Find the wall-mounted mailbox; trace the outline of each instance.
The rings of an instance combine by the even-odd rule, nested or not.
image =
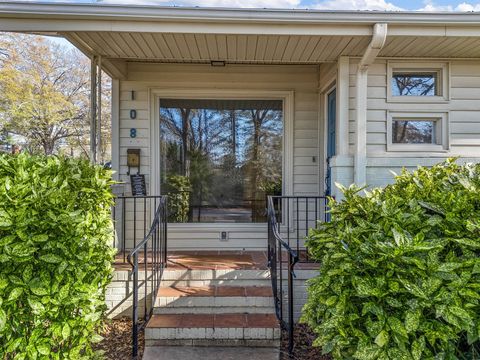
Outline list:
[[[127,149],[127,158],[128,174],[130,174],[130,168],[135,166],[138,170],[138,174],[140,171],[140,149]]]

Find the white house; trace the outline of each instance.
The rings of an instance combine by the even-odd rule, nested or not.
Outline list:
[[[324,195],[329,188],[332,195],[340,196],[333,183],[381,186],[393,179],[390,170],[398,171],[405,166],[430,165],[452,155],[474,160],[480,156],[480,15],[475,13],[356,12],[345,11],[212,9],[80,4],[0,3],[0,30],[63,36],[82,51],[113,78],[112,162],[118,178],[128,182],[127,149],[141,149],[141,173],[146,175],[148,194],[158,195],[168,186],[167,173],[185,170],[186,164],[174,165],[167,159],[165,143],[177,142],[177,157],[183,149],[172,133],[161,129],[160,112],[192,107],[197,115],[202,111],[212,117],[221,113],[247,110],[257,112],[264,106],[270,106],[280,121],[275,125],[270,120],[269,131],[282,141],[271,167],[281,171],[281,190],[283,195]],[[209,160],[216,164],[198,183],[217,172],[199,203],[222,209],[223,215],[206,216],[198,223],[170,226],[170,247],[175,248],[264,248],[264,228],[238,213],[228,216],[228,209],[262,197],[247,176],[249,141],[254,135],[246,120],[239,120],[236,151],[225,149],[227,142],[211,145]],[[228,187],[218,174],[220,158],[233,155],[237,158],[230,170],[244,166],[243,172],[227,176],[242,177]],[[229,241],[219,242],[219,232],[227,230]],[[183,235],[186,230],[197,235],[195,241]],[[273,151],[270,143],[262,152]],[[228,202],[220,199],[232,194]],[[262,100],[269,100],[270,104],[261,104]]]
[[[186,201],[186,207],[177,206],[170,220],[168,235],[169,250],[265,250],[267,231],[264,209],[266,195],[307,196],[341,195],[333,183],[381,186],[392,180],[392,171],[433,164],[449,157],[461,157],[462,161],[478,161],[480,157],[480,13],[445,13],[194,8],[81,4],[1,2],[0,7],[0,30],[64,37],[92,59],[92,104],[96,109],[97,68],[103,69],[112,79],[112,163],[118,179],[126,182],[124,192],[130,194],[130,173],[145,173],[148,195],[170,193],[179,203]],[[140,168],[127,166],[128,151],[135,161],[140,148]],[[92,131],[94,141],[98,111],[93,111]],[[301,218],[292,204],[292,223]],[[128,240],[124,247],[131,248],[134,244]]]

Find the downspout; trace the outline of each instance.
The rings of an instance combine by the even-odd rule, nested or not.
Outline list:
[[[354,165],[354,183],[361,187],[366,184],[367,135],[367,90],[368,72],[369,66],[373,63],[386,42],[387,32],[387,23],[376,23],[373,28],[373,33],[371,41],[358,65],[356,77],[356,115],[355,142]]]

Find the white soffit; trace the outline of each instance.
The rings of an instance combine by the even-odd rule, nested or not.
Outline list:
[[[116,58],[128,60],[147,60],[167,62],[209,62],[213,60],[220,60],[235,63],[315,63],[333,61],[341,55],[360,56],[371,39],[367,36],[306,36],[242,35],[165,33],[151,33],[77,32],[73,34],[64,33],[65,36],[75,42],[82,43],[94,52],[107,58]]]
[[[242,35],[166,33],[86,32],[63,33],[63,35],[77,46],[83,46],[83,51],[100,55],[106,58],[134,61],[145,61],[199,63],[207,63],[213,60],[219,60],[232,63],[293,64],[309,64],[335,61],[340,56],[362,56],[371,38],[370,36],[332,36]],[[379,57],[413,57],[480,58],[480,37],[398,36],[389,36],[384,47],[380,53]]]

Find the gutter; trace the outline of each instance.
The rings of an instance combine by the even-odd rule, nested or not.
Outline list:
[[[366,171],[367,149],[367,102],[368,80],[368,69],[374,62],[376,58],[384,46],[387,38],[388,26],[386,23],[378,23],[374,25],[372,38],[358,65],[356,76],[356,114],[354,166],[354,183],[360,186],[366,185]]]
[[[270,23],[339,24],[361,24],[372,25],[385,22],[402,25],[425,24],[443,26],[451,24],[480,26],[480,14],[473,12],[429,12],[341,11],[324,11],[304,9],[244,9],[222,8],[169,7],[132,5],[128,6],[109,4],[73,3],[17,2],[0,2],[0,18],[25,18],[58,19],[65,20],[69,19],[90,20],[125,20],[148,21],[156,20],[169,21],[227,22]]]

